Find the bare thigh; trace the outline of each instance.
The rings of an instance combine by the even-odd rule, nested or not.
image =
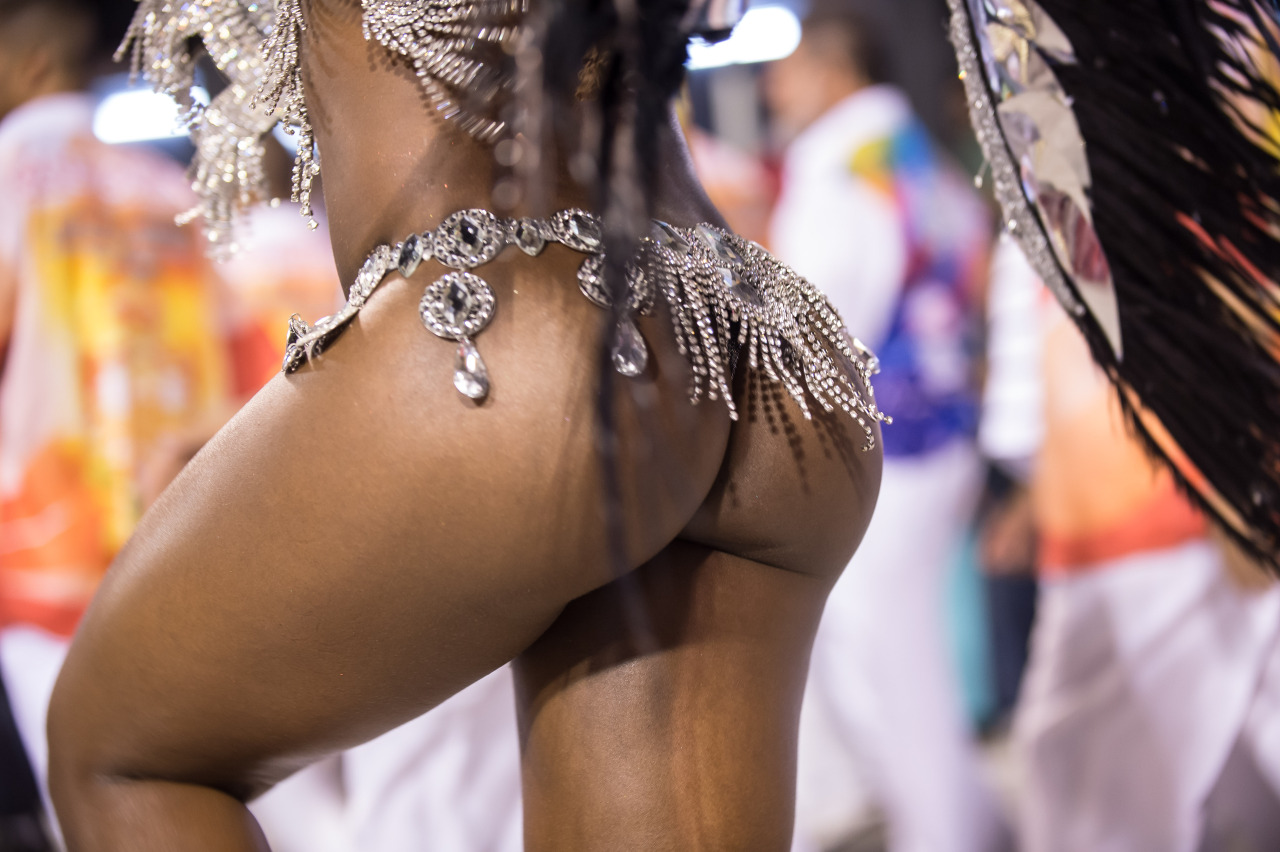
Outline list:
[[[566,603],[610,580],[608,536],[601,521],[594,364],[563,356],[597,345],[601,313],[567,287],[549,292],[542,301],[512,299],[486,335],[486,360],[499,382],[484,410],[451,392],[453,347],[426,334],[416,316],[416,292],[393,283],[314,369],[274,381],[184,472],[149,515],[112,569],[78,635],[55,693],[50,719],[55,799],[74,849],[252,849],[240,802],[322,754],[353,745],[411,719],[521,652],[552,623]],[[636,565],[668,543],[704,498],[723,452],[727,423],[703,429],[696,420],[669,429],[686,437],[668,452],[659,424],[619,450],[629,470],[642,452],[686,474],[622,482]],[[684,386],[683,359],[664,349],[655,353],[655,375],[624,387],[663,400],[683,398],[664,385]],[[668,412],[674,418],[724,417],[723,412],[681,404]],[[661,422],[667,409],[649,404],[646,416]],[[703,485],[690,488],[687,472],[701,470]],[[624,434],[631,408],[620,404]]]
[[[571,603],[548,631],[517,660],[518,698],[522,732],[527,849],[531,852],[558,850],[786,850],[790,848],[794,803],[796,730],[809,651],[831,580],[778,569],[694,544],[675,542],[634,574]]]

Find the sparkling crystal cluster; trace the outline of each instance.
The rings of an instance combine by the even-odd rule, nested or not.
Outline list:
[[[201,202],[180,221],[203,216],[212,254],[222,257],[233,250],[232,229],[233,213],[265,197],[262,137],[278,120],[252,101],[266,72],[261,45],[275,15],[272,5],[234,0],[186,0],[182,2],[142,1],[116,58],[131,52],[133,73],[142,73],[157,89],[173,97],[182,108],[197,150],[192,167],[193,187]],[[198,55],[190,42],[201,38],[210,57],[229,80],[229,85],[203,108],[192,95]]]
[[[869,379],[879,367],[873,354],[850,336],[836,311],[817,289],[755,244],[707,223],[683,229],[655,220],[637,255],[627,266],[627,305],[614,331],[611,359],[618,373],[633,378],[645,373],[649,350],[634,317],[652,314],[658,295],[667,303],[677,348],[691,365],[690,400],[723,400],[735,420],[738,414],[732,395],[733,368],[742,352],[749,366],[784,386],[808,419],[811,400],[828,412],[843,411],[863,427],[869,448],[874,442],[874,423],[889,421],[876,407]],[[551,241],[585,254],[577,280],[582,294],[603,309],[613,305],[603,280],[602,225],[594,215],[578,209],[562,210],[548,219],[501,219],[482,209],[469,209],[450,215],[433,231],[411,234],[395,246],[379,246],[365,262],[341,312],[310,327],[297,318],[291,324],[284,370],[292,373],[337,336],[391,270],[409,279],[428,258],[451,270],[427,286],[418,308],[424,326],[435,335],[458,343],[453,384],[460,393],[480,403],[491,389],[489,373],[474,340],[490,323],[497,308],[494,290],[474,271],[512,245],[535,257]]]
[[[301,79],[298,45],[306,27],[299,0],[141,0],[120,54],[132,50],[133,68],[183,107],[197,149],[191,176],[201,203],[182,219],[204,218],[213,255],[224,256],[235,248],[232,237],[235,215],[266,196],[263,137],[278,123],[299,139],[291,194],[314,229],[311,205],[312,184],[320,172]],[[411,64],[435,112],[482,141],[494,142],[506,128],[498,101],[513,79],[510,56],[519,37],[528,0],[362,0],[364,34]],[[191,44],[198,38],[231,84],[204,108],[192,99],[197,56]]]

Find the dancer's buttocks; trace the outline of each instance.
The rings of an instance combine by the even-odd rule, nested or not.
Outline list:
[[[860,481],[882,417],[870,392],[875,357],[852,338],[821,293],[758,246],[708,223],[683,228],[655,220],[617,282],[608,278],[602,223],[586,210],[567,209],[544,219],[499,217],[474,207],[445,216],[437,226],[374,248],[355,277],[342,310],[311,325],[299,318],[292,321],[283,370],[292,374],[322,360],[351,323],[389,288],[417,292],[418,348],[445,362],[423,370],[421,393],[434,397],[452,387],[459,397],[442,403],[479,423],[546,402],[557,373],[573,375],[569,385],[585,397],[551,422],[556,430],[602,428],[607,444],[596,440],[603,512],[633,519],[660,516],[688,502],[641,486],[642,481],[681,483],[707,500],[698,513],[685,513],[689,537],[731,550],[737,537],[748,554],[797,561],[801,570],[816,569],[802,554],[815,540],[808,530],[832,530],[857,494],[831,493],[843,479]],[[663,443],[698,448],[694,458],[664,454]],[[813,494],[826,495],[811,508],[792,515]],[[703,432],[714,435],[719,449],[700,445]],[[628,457],[630,437],[645,456]],[[739,423],[726,437],[725,418]],[[791,553],[786,540],[806,543]],[[668,517],[662,534],[674,538]]]

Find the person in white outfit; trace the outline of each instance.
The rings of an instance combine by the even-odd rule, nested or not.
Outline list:
[[[1280,782],[1280,589],[1211,535],[1205,519],[1189,505],[1126,429],[1112,387],[1090,358],[1087,345],[1011,241],[1003,242],[993,276],[991,341],[994,353],[1016,354],[1016,360],[993,354],[981,444],[994,457],[1030,471],[1032,519],[1039,533],[1040,598],[1029,663],[1014,720],[1013,751],[1020,788],[1017,827],[1025,852],[1100,852],[1217,850],[1205,837],[1207,804],[1233,751],[1249,757],[1257,770],[1256,786],[1270,786],[1258,800],[1274,804]],[[1277,839],[1272,826],[1270,838],[1240,836],[1228,849],[1272,849]]]
[[[1005,832],[995,802],[982,783],[945,634],[943,582],[972,515],[980,487],[981,468],[976,449],[976,341],[990,232],[987,212],[966,179],[939,155],[903,93],[886,83],[877,42],[866,21],[846,11],[817,9],[806,19],[799,49],[767,71],[765,96],[782,132],[797,133],[785,154],[781,196],[771,225],[770,247],[821,288],[881,358],[877,400],[895,422],[884,429],[885,469],[877,510],[863,544],[831,594],[816,640],[801,721],[796,848],[831,846],[857,825],[868,794],[886,817],[894,852],[976,852],[1003,847]]]

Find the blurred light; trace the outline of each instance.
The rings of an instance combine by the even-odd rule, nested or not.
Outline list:
[[[800,43],[801,25],[797,15],[788,8],[780,6],[767,6],[749,9],[727,40],[713,44],[694,40],[689,46],[689,60],[686,66],[691,70],[701,70],[735,64],[746,64],[772,61],[788,57]]]
[[[177,104],[171,97],[145,89],[133,89],[109,94],[100,103],[94,115],[93,130],[96,137],[104,142],[114,144],[163,139],[185,136],[187,132],[179,123],[180,114]]]
[[[272,132],[272,136],[278,141],[288,154],[292,155],[296,155],[299,147],[299,139],[297,133],[286,133],[284,125],[279,123],[274,126]]]

